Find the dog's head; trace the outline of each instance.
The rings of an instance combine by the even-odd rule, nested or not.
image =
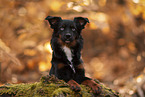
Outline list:
[[[80,35],[81,31],[81,30],[85,28],[86,23],[89,23],[89,20],[87,18],[79,17],[75,17],[74,20],[62,20],[61,17],[57,17],[47,16],[45,20],[48,20],[50,24],[52,29],[54,29],[55,34],[57,34],[62,41],[67,44],[71,43],[72,42]]]

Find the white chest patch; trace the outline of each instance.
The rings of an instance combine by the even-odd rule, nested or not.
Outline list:
[[[69,64],[75,74],[75,69],[72,63],[72,54],[71,49],[65,46],[61,49],[63,49],[65,53],[67,58],[71,64]]]
[[[66,55],[68,60],[71,62],[72,62],[72,54],[71,49],[65,46],[64,45],[63,49]]]

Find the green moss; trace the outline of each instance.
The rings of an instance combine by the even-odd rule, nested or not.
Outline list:
[[[2,96],[6,95],[13,96],[11,95],[18,97],[20,96],[33,97],[31,96],[36,97],[92,97],[93,93],[91,93],[91,89],[90,88],[83,85],[81,85],[81,91],[79,92],[75,92],[70,89],[68,85],[68,84],[63,81],[58,79],[54,76],[43,76],[40,80],[40,82],[38,82],[27,84],[21,83],[23,84],[8,84],[0,87],[0,96]],[[95,81],[100,84],[102,88],[102,92],[99,97],[121,97],[120,95],[113,90],[109,88],[108,88],[101,84],[96,80]]]
[[[55,90],[51,95],[52,97],[55,96],[62,95],[66,95],[67,93],[67,95],[71,94],[72,91],[68,88],[59,88]]]

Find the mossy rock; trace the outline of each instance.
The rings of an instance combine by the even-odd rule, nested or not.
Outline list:
[[[43,76],[40,81],[40,82],[31,83],[27,84],[21,83],[23,84],[7,84],[3,86],[0,87],[0,97],[21,97],[19,96],[28,97],[96,97],[96,95],[95,95],[92,93],[90,88],[83,85],[79,85],[81,86],[81,91],[79,92],[75,92],[70,89],[68,84],[66,83],[62,80],[57,79],[55,76]],[[101,85],[102,89],[102,93],[99,95],[97,95],[97,97],[121,97],[121,95],[113,90],[107,87],[106,87],[96,80],[95,81]]]

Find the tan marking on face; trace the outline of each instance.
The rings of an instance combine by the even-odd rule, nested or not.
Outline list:
[[[70,47],[72,47],[76,45],[76,40],[74,40],[74,41],[70,43]]]
[[[64,43],[61,39],[61,35],[59,35],[58,41],[63,47]]]

